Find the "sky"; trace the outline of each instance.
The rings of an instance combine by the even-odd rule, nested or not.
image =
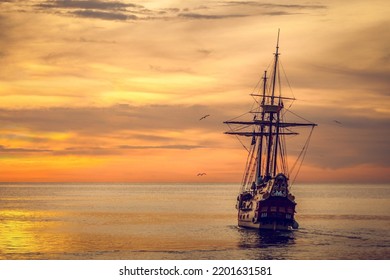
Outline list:
[[[297,181],[301,183],[390,183],[390,59],[389,2],[385,0],[357,1],[318,0],[274,1],[254,1],[194,0],[184,1],[144,0],[126,1],[2,0],[0,7],[0,182],[240,182],[247,154],[235,137],[223,134],[228,128],[222,122],[249,110],[253,100],[249,94],[273,59],[278,29],[280,29],[280,60],[291,87],[285,90],[297,98],[291,110],[319,125],[314,131],[306,158]],[[291,158],[297,149],[293,145]],[[200,121],[205,114],[211,115]]]

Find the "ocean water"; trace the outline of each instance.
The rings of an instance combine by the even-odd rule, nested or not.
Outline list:
[[[0,189],[0,259],[53,259],[57,260],[80,259],[133,259],[144,260],[167,259],[222,260],[227,259],[240,260],[244,259],[341,260],[362,260],[390,259],[390,185],[295,185],[292,190],[298,203],[296,217],[300,225],[298,230],[291,232],[260,232],[237,227],[235,201],[239,186],[235,184],[31,184],[1,184]]]

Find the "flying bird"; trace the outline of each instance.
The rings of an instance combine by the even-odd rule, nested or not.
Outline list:
[[[201,176],[208,175],[206,173],[198,173],[197,176]]]
[[[199,119],[199,121],[206,118],[210,116],[209,114],[208,114],[204,116]]]
[[[334,122],[340,125],[342,125],[342,123],[336,120],[334,120]]]

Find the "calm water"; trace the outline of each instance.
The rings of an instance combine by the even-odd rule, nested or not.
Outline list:
[[[226,184],[197,185],[193,184],[146,185],[136,184],[27,184],[7,185],[3,184],[0,189],[0,259],[299,259],[390,259],[390,185],[306,185],[294,186],[293,191],[297,199],[297,218],[301,229],[290,233],[261,234],[254,230],[244,230],[236,226],[235,202],[238,186]]]

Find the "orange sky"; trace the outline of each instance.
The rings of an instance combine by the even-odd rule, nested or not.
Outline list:
[[[246,152],[235,138],[222,133],[227,129],[222,122],[249,110],[252,102],[249,94],[272,59],[278,27],[281,29],[280,50],[282,64],[297,99],[292,110],[317,124],[298,182],[390,182],[389,126],[390,122],[389,73],[389,1],[324,1],[198,1],[145,1],[103,0],[81,1],[43,0],[25,1],[9,0],[0,2],[0,181],[60,181],[75,182],[96,181],[131,182],[240,182],[246,158]],[[211,114],[208,118],[198,121],[204,114]],[[206,172],[208,176],[195,176],[200,172]]]

